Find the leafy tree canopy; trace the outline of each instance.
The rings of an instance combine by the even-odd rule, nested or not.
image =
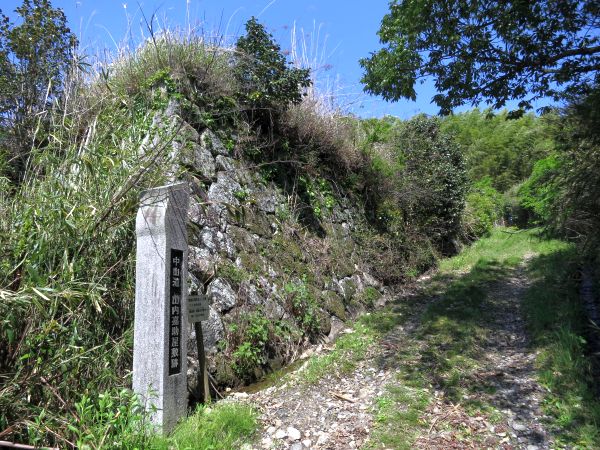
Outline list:
[[[235,44],[238,52],[238,59],[235,69],[235,73],[251,103],[259,107],[271,107],[278,104],[287,106],[287,103],[298,104],[302,99],[302,91],[311,84],[309,70],[289,67],[279,46],[256,18],[252,17],[245,25],[246,35],[240,37]]]
[[[53,8],[49,0],[23,0],[23,4],[14,11],[22,18],[19,24],[13,24],[0,8],[0,154],[3,146],[10,148],[10,157],[13,167],[10,174],[12,178],[18,178],[26,161],[37,129],[44,125],[42,113],[48,109],[52,101],[62,95],[64,85],[63,81],[75,59],[75,50],[78,44],[75,36],[68,27],[64,12],[60,9]]]
[[[11,24],[0,8],[0,65],[2,69],[2,108],[1,113],[24,114],[28,108],[34,109],[43,107],[43,100],[59,94],[62,88],[62,80],[74,58],[74,50],[77,44],[77,39],[67,26],[66,18],[62,10],[53,8],[49,0],[24,0],[22,5],[14,11],[23,19],[19,25]]]
[[[517,120],[506,120],[510,114],[505,110],[495,115],[489,110],[474,109],[467,112],[452,115],[442,119],[442,129],[451,133],[462,148],[471,180],[476,181],[489,176],[494,188],[503,192],[528,177],[536,161],[552,153],[554,146],[551,128],[553,113],[537,118],[533,113],[525,114]]]
[[[530,109],[532,101],[549,95],[557,100],[565,96],[584,93],[600,79],[600,3],[596,0],[546,0],[538,1],[520,0],[498,1],[436,0],[391,0],[389,13],[384,17],[378,34],[383,48],[360,61],[365,73],[362,81],[367,92],[383,96],[387,100],[396,101],[402,98],[416,99],[415,84],[430,76],[434,78],[438,94],[431,99],[440,107],[441,114],[448,114],[456,107],[466,103],[477,104],[483,101],[497,109],[503,107],[507,101],[518,100],[521,109]]]

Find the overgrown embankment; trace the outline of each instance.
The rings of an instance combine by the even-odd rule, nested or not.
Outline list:
[[[293,358],[300,348],[327,335],[335,325],[372,307],[389,284],[411,279],[434,264],[439,255],[455,250],[464,196],[464,168],[459,150],[435,119],[421,117],[393,129],[397,144],[383,152],[371,144],[362,122],[326,109],[309,87],[308,72],[288,66],[277,45],[258,23],[250,20],[246,34],[233,49],[214,46],[201,38],[167,33],[91,75],[75,71],[65,83],[27,152],[24,166],[12,167],[10,158],[2,161],[1,230],[0,432],[4,438],[63,446],[104,445],[134,430],[143,415],[128,391],[132,348],[134,219],[140,190],[178,180],[189,181],[194,201],[190,213],[192,288],[206,292],[211,297],[211,320],[206,332],[212,374],[223,387],[254,379]]]

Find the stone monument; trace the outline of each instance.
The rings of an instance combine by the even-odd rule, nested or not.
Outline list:
[[[186,415],[188,403],[187,390],[187,335],[188,331],[187,310],[187,258],[188,250],[186,226],[189,197],[188,183],[180,183],[148,190],[143,193],[136,219],[137,248],[136,253],[136,279],[133,372],[133,389],[139,396],[150,415],[150,419],[158,431],[166,433],[171,431],[179,419]]]

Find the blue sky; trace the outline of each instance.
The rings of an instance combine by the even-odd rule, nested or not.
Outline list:
[[[358,60],[379,48],[377,33],[381,19],[388,10],[388,0],[332,0],[310,1],[288,0],[114,0],[52,0],[52,5],[63,9],[71,27],[88,53],[111,53],[131,36],[138,42],[144,27],[142,13],[149,19],[155,14],[155,26],[160,27],[193,27],[209,32],[227,36],[232,40],[244,32],[243,24],[252,16],[257,16],[274,36],[284,51],[291,48],[291,30],[295,24],[298,34],[303,31],[310,58],[318,61],[321,88],[332,92],[337,102],[344,110],[363,117],[378,117],[389,114],[405,119],[418,113],[437,114],[437,107],[429,102],[436,91],[431,80],[417,87],[417,100],[392,103],[363,93],[360,81],[362,73]],[[0,0],[0,6],[5,14],[11,16],[14,9],[21,4],[21,0]]]

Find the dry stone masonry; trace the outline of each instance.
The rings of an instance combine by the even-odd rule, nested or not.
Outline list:
[[[207,128],[197,130],[181,119],[175,106],[170,105],[162,118],[155,120],[157,128],[167,130],[163,135],[175,135],[172,145],[178,164],[186,168],[186,181],[192,190],[188,211],[189,227],[189,282],[191,290],[207,296],[210,304],[209,319],[201,324],[209,371],[216,385],[223,387],[251,381],[293,360],[310,341],[331,339],[343,326],[343,322],[372,305],[385,291],[384,287],[369,274],[357,253],[353,235],[364,219],[364,212],[338,191],[331,190],[327,207],[323,206],[321,216],[309,223],[301,218],[311,206],[299,199],[296,189],[297,179],[273,179],[238,155],[242,153],[235,136],[228,136]],[[198,367],[196,337],[192,328],[188,341],[188,385],[192,398],[198,379]],[[175,166],[170,172],[178,174]]]

